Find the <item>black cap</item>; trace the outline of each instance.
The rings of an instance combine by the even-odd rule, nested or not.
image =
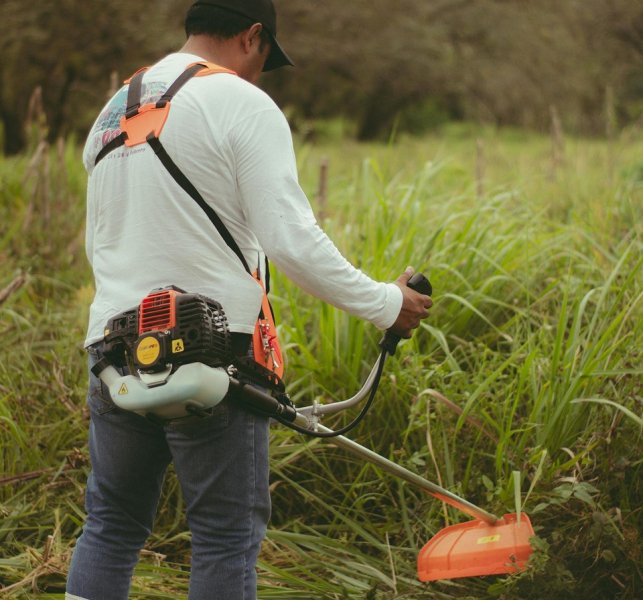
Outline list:
[[[263,69],[264,73],[287,65],[294,66],[294,64],[278,43],[276,39],[277,31],[277,20],[275,8],[272,0],[198,0],[193,6],[207,5],[221,8],[240,15],[261,24],[268,33],[271,39],[271,51]]]

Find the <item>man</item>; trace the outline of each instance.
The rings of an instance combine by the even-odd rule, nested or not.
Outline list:
[[[393,285],[375,282],[349,264],[317,225],[308,202],[299,185],[290,131],[284,116],[271,99],[254,85],[262,72],[292,63],[276,40],[276,18],[272,0],[209,0],[193,4],[186,18],[187,42],[179,52],[166,57],[143,74],[140,105],[155,102],[190,64],[206,60],[235,72],[191,78],[177,94],[160,138],[171,158],[219,216],[250,266],[264,265],[264,251],[280,270],[306,291],[350,313],[407,338],[427,314],[433,300],[405,287],[413,269],[407,269]],[[173,460],[187,508],[187,520],[193,537],[189,600],[238,600],[256,598],[256,560],[271,511],[268,484],[268,419],[249,412],[228,398],[214,408],[208,418],[189,417],[162,426],[115,407],[99,380],[91,374],[88,401],[91,410],[90,441],[91,472],[86,491],[87,521],[73,555],[67,586],[67,600],[125,600],[128,596],[131,576],[144,543],[151,532],[165,470]],[[238,354],[247,354],[263,293],[199,206],[179,185],[147,144],[111,151],[95,166],[100,151],[117,136],[127,97],[127,86],[110,101],[97,120],[87,142],[84,157],[88,173],[87,252],[95,273],[96,295],[91,308],[87,345],[91,367],[101,356],[101,342],[106,319],[140,302],[153,289],[173,285],[217,299],[225,310]]]

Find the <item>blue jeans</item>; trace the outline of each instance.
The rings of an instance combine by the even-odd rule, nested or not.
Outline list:
[[[191,417],[162,427],[132,412],[121,410],[112,403],[104,385],[90,372],[88,402],[91,413],[89,447],[92,469],[87,484],[85,503],[87,518],[73,554],[67,584],[67,593],[88,600],[127,600],[132,574],[142,548],[151,532],[166,468],[173,461],[187,508],[187,520],[192,536],[192,550],[189,600],[252,600],[256,598],[256,562],[270,514],[268,442],[269,419],[252,413],[227,398],[214,408],[209,418]],[[89,363],[90,369],[101,357],[97,347],[89,347]]]

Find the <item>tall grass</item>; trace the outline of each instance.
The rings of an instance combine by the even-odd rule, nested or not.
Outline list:
[[[330,157],[329,195],[323,226],[349,259],[376,279],[392,280],[410,263],[427,274],[433,283],[435,304],[431,316],[388,364],[373,414],[350,436],[369,447],[500,515],[518,508],[530,515],[540,539],[531,570],[518,576],[420,584],[414,571],[417,552],[443,525],[468,518],[334,447],[332,442],[310,441],[275,427],[272,434],[273,521],[260,560],[260,598],[361,599],[487,597],[536,598],[632,598],[643,583],[641,452],[641,294],[642,290],[641,203],[643,195],[641,144],[623,140],[611,181],[606,160],[607,144],[592,140],[569,140],[566,162],[552,181],[548,140],[515,132],[476,131],[485,138],[486,168],[485,197],[476,197],[474,137],[464,127],[422,141],[405,139],[394,145],[322,144],[298,148],[302,185],[313,199],[320,156]],[[1,289],[23,271],[29,280],[0,307],[0,461],[0,579],[9,598],[60,597],[71,548],[83,522],[82,494],[88,471],[82,342],[92,278],[82,255],[83,177],[72,145],[62,152],[50,149],[50,197],[60,198],[48,221],[33,213],[28,227],[24,227],[35,172],[25,179],[30,157],[0,161],[2,196],[0,211]],[[355,391],[377,357],[381,332],[310,297],[275,272],[274,304],[287,354],[289,388],[298,405],[339,400]],[[169,472],[156,525],[133,582],[132,598],[172,598],[186,596],[190,545],[177,479]],[[327,420],[329,426],[345,422],[347,415]]]

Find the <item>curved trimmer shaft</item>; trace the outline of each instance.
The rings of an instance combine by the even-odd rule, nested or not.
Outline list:
[[[500,518],[488,512],[412,472],[347,438],[343,436],[332,438],[334,444],[379,467],[390,474],[399,478],[427,492],[450,505],[475,518],[483,521],[493,526]],[[318,424],[317,429],[323,432],[332,433],[331,429]]]
[[[333,442],[338,446],[381,468],[385,471],[425,491],[465,513],[490,525],[495,525],[499,518],[456,495],[389,460],[353,441],[340,435],[332,438]],[[276,414],[276,407],[285,408],[271,396],[256,388],[243,384],[231,379],[230,387],[248,404],[268,414]],[[304,429],[312,429],[316,432],[333,434],[333,430],[322,425],[317,419],[311,420],[309,416],[311,407],[297,410],[291,408],[286,420]],[[373,384],[370,379],[358,395],[359,396]],[[346,403],[337,403],[345,407]]]

